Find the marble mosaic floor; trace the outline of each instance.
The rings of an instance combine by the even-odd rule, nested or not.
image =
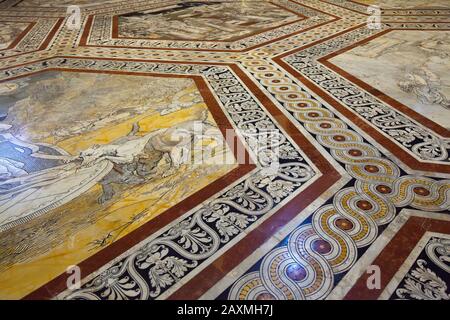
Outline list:
[[[111,0],[0,0],[0,299],[223,299],[269,300],[360,299],[450,299],[450,2],[445,0],[418,1],[384,0],[272,0],[131,1]],[[71,5],[80,7],[80,27],[74,29],[65,10]],[[381,27],[368,28],[374,5],[381,7]],[[79,274],[80,286],[67,286]]]

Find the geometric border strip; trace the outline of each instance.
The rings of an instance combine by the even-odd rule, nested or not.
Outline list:
[[[31,22],[31,24],[25,31],[27,32],[22,32],[18,39],[14,42],[14,46],[5,50],[0,50],[0,59],[11,57],[23,54],[30,53],[45,49],[49,45],[57,31],[61,26],[64,18],[52,18],[40,19],[34,22],[34,19],[27,17],[15,17],[11,18],[2,16],[0,19],[1,21],[5,20],[13,22]]]
[[[444,8],[438,8],[438,7],[426,9],[418,9],[413,7],[407,8],[385,8],[381,7],[382,17],[386,16],[390,17],[397,16],[426,16],[430,14],[431,9],[434,15],[450,15],[450,9]],[[367,4],[361,3],[351,0],[321,0],[323,1],[340,7],[360,13],[368,15],[367,8],[371,5]]]
[[[446,233],[426,232],[417,244],[414,249],[394,276],[378,299],[383,300],[389,299],[394,300],[401,299],[406,300],[410,299],[423,300],[437,300],[441,299],[448,300],[450,296],[447,292],[447,288],[450,283],[450,268],[447,263],[450,253],[450,236],[448,227]]]
[[[313,164],[304,159],[298,146],[290,142],[290,137],[280,133],[278,147],[280,156],[280,169],[277,174],[268,175],[259,169],[253,172],[247,178],[210,199],[194,211],[184,214],[177,224],[165,227],[137,246],[130,256],[116,259],[114,264],[79,290],[80,297],[88,290],[91,298],[109,291],[109,280],[114,279],[114,284],[128,286],[132,283],[139,288],[139,298],[155,298],[179,281],[188,273],[224,247],[243,236],[243,231],[259,223],[288,202],[295,195],[318,177],[312,168]],[[256,133],[278,128],[277,126],[251,95],[247,89],[240,84],[234,73],[227,66],[219,66],[151,63],[147,62],[83,59],[56,58],[10,69],[3,72],[2,80],[42,70],[57,68],[61,69],[112,70],[127,72],[143,72],[181,74],[199,74],[203,76],[224,107],[224,112],[228,114],[238,131],[252,130]],[[132,282],[123,283],[126,278]],[[77,291],[70,296],[77,297]],[[116,295],[116,291],[109,293]],[[146,274],[145,278],[140,273]]]

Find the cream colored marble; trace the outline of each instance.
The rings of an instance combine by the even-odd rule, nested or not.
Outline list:
[[[450,31],[394,31],[374,39],[367,43],[335,57],[329,60],[334,64],[410,108],[446,128],[450,128]]]

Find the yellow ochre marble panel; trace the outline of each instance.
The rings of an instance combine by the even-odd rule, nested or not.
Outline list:
[[[64,272],[68,266],[77,264],[149,221],[237,167],[235,161],[224,164],[223,158],[234,159],[194,82],[189,79],[173,79],[53,72],[40,75],[35,79],[20,80],[3,92],[11,94],[11,90],[19,99],[9,107],[5,122],[12,126],[6,130],[19,140],[29,142],[29,148],[36,148],[35,154],[45,153],[53,162],[43,169],[14,177],[12,181],[21,181],[18,194],[0,198],[0,208],[16,208],[9,221],[0,221],[0,244],[3,252],[0,258],[0,283],[2,299],[16,299],[24,296]],[[75,183],[88,183],[74,178],[88,171],[96,178],[83,188],[76,190]],[[193,139],[192,154],[181,156],[175,151]],[[203,138],[195,140],[192,131],[192,125],[201,125]],[[78,194],[67,202],[63,196],[75,189]],[[27,204],[41,207],[41,212],[30,214],[33,208],[26,208]],[[73,84],[78,88],[67,93],[64,89]],[[45,194],[52,190],[58,194],[52,199]],[[191,160],[199,156],[205,159],[197,164]],[[49,184],[59,185],[60,196]],[[41,197],[51,204],[48,208],[43,206]],[[35,113],[40,114],[48,113],[47,117],[35,117]],[[13,202],[19,196],[24,200],[19,203]],[[81,120],[70,125],[71,118]],[[122,96],[116,91],[123,86]],[[48,92],[41,92],[43,86],[47,87]],[[168,90],[158,88],[163,83]],[[11,139],[11,144],[20,142]]]

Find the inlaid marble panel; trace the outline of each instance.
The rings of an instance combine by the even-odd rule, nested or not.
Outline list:
[[[9,22],[0,22],[0,50],[8,48],[19,36],[26,28],[29,25],[25,23]]]
[[[334,64],[377,89],[402,103],[417,112],[446,128],[450,128],[450,72],[450,32],[446,31],[392,31],[335,57],[329,60]]]

